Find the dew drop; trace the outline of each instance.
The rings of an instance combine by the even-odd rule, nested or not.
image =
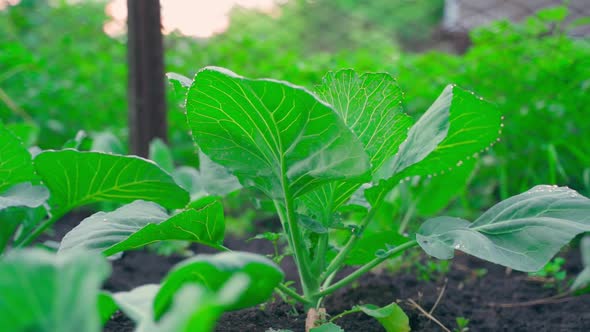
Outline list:
[[[462,160],[461,160],[457,162],[456,166],[458,167],[462,166],[463,162]]]
[[[429,178],[432,178],[432,175],[430,174],[429,173],[427,177]]]
[[[500,127],[504,127],[504,124],[502,123],[501,122]]]
[[[497,138],[496,141],[499,142],[501,141],[501,138]]]
[[[505,118],[505,116],[503,114],[501,117],[501,120],[504,120]]]
[[[479,154],[478,156],[478,153],[475,153],[471,156],[474,158],[478,158]]]

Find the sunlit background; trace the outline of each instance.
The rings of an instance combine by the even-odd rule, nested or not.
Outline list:
[[[230,19],[229,15],[232,9],[236,7],[240,7],[246,9],[252,9],[263,13],[272,14],[278,11],[277,3],[272,0],[198,0],[194,1],[188,0],[161,0],[161,12],[163,31],[165,33],[169,33],[176,30],[184,35],[205,38],[221,33],[227,29],[230,23]],[[125,21],[127,14],[127,0],[113,0],[106,7],[106,12],[114,19],[105,25],[105,32],[111,35],[122,34],[125,30]]]

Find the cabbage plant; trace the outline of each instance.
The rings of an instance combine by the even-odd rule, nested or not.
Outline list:
[[[440,259],[451,259],[456,250],[521,271],[538,271],[577,234],[590,230],[590,201],[570,188],[542,185],[500,202],[473,221],[447,216],[433,218],[424,222],[414,236],[408,237],[367,229],[386,195],[401,182],[417,177],[443,176],[486,151],[497,141],[503,125],[501,114],[494,105],[455,85],[448,85],[415,124],[403,110],[403,94],[393,78],[383,73],[358,74],[351,69],[328,73],[313,92],[290,83],[271,79],[252,79],[240,76],[224,68],[206,67],[197,72],[193,80],[174,74],[169,77],[177,91],[184,93],[188,124],[196,145],[211,160],[229,170],[244,187],[256,188],[272,201],[281,222],[282,231],[299,272],[301,292],[282,288],[285,293],[304,305],[310,317],[322,311],[324,298],[339,289],[348,285],[383,262],[412,248],[420,248],[430,255]],[[346,265],[358,266],[353,272],[339,279],[335,275]],[[333,242],[333,234],[344,229],[347,234],[345,242]],[[345,218],[352,208],[364,216],[360,221]],[[407,317],[406,323],[387,330],[407,330]]]

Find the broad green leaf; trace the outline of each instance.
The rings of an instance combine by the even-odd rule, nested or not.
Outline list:
[[[0,325],[4,331],[19,332],[33,331],[40,332],[77,332],[81,331],[98,332],[101,324],[97,304],[99,293],[99,288],[110,272],[109,265],[101,256],[86,252],[78,252],[67,255],[57,256],[39,249],[30,249],[22,251],[12,251],[0,261]]]
[[[230,306],[246,291],[250,281],[246,275],[242,274],[236,274],[226,282],[219,291],[214,292],[204,287],[193,284],[183,285],[175,295],[172,306],[157,323],[150,322],[147,324],[142,324],[138,327],[137,332],[166,332],[170,331],[191,332],[212,332],[216,322],[224,311]]]
[[[432,216],[437,214],[448,205],[450,201],[464,191],[476,166],[476,158],[464,161],[461,166],[455,168],[451,171],[446,172],[430,178],[421,178],[418,184],[410,188],[410,195],[402,198],[408,200],[416,204],[416,211],[421,216]]]
[[[488,210],[472,223],[459,218],[441,217],[428,220],[421,227],[416,237],[419,244],[428,254],[440,259],[451,259],[456,249],[486,260],[525,272],[534,272],[539,270],[566,244],[579,233],[590,231],[590,199],[581,196],[577,192],[566,187],[544,186],[537,186],[528,191],[503,201]]]
[[[172,240],[182,240],[200,243],[218,248],[222,245],[224,234],[223,208],[219,202],[214,200],[206,200],[195,204],[173,216],[168,216],[163,208],[152,202],[136,201],[111,212],[99,212],[85,219],[65,236],[60,244],[59,253],[82,249],[101,251],[108,256],[124,251],[136,249],[157,241]]]
[[[359,75],[354,70],[342,70],[337,72],[330,72],[323,78],[323,82],[316,90],[319,96],[325,101],[332,105],[334,109],[343,120],[345,124],[358,138],[363,145],[364,151],[368,154],[372,173],[380,168],[386,159],[395,155],[399,146],[406,137],[412,121],[403,111],[402,102],[402,93],[396,82],[388,73],[368,73]],[[361,183],[335,182],[324,185],[302,197],[303,204],[309,209],[309,213],[326,225],[325,219],[330,217],[338,207],[347,202],[351,196],[359,187]]]
[[[38,140],[39,132],[39,127],[35,124],[22,122],[24,123],[14,123],[6,124],[6,128],[23,143],[25,147],[30,147],[36,145]]]
[[[590,291],[590,235],[585,235],[582,239],[580,243],[580,249],[584,268],[578,275],[571,286],[571,290],[584,293]]]
[[[238,274],[245,274],[250,280],[249,286],[237,300],[228,307],[229,311],[256,305],[265,301],[271,296],[274,289],[283,279],[283,273],[275,263],[263,256],[242,252],[226,252],[214,255],[197,255],[178,264],[173,268],[162,282],[162,288],[156,297],[154,305],[157,319],[170,306],[174,293],[187,283],[195,283],[213,292],[219,291],[227,281]]]
[[[310,332],[344,332],[344,330],[336,324],[330,322],[317,327],[310,329]]]
[[[189,198],[189,194],[175,183],[172,177],[152,162],[135,156],[128,156],[114,155],[96,152],[82,152],[68,149],[60,151],[46,151],[38,155],[34,161],[36,170],[51,193],[49,204],[55,212],[64,213],[75,207],[102,201],[113,201],[121,203],[126,203],[138,200],[153,201],[167,208],[180,208],[185,206]]]
[[[496,107],[471,93],[453,85],[449,85],[409,131],[407,139],[400,145],[398,153],[385,161],[374,177],[374,181],[387,180],[367,192],[370,201],[374,202],[378,196],[391,190],[401,179],[418,175],[425,176],[436,174],[442,171],[447,172],[461,165],[464,161],[485,150],[497,139],[501,125],[501,116]]]
[[[223,197],[228,194],[241,188],[238,179],[222,166],[213,162],[203,153],[199,150],[199,170],[186,166],[182,166],[176,169],[173,174],[176,181],[191,194],[191,200],[195,200],[207,196],[216,196]]]
[[[207,67],[198,72],[187,96],[187,117],[195,142],[213,161],[229,169],[243,185],[257,187],[273,199],[282,198],[287,189],[294,198],[324,183],[339,179],[358,177],[365,174],[369,166],[368,159],[360,143],[330,106],[321,101],[305,89],[288,83],[267,79],[248,79],[222,68]]]
[[[353,70],[348,69],[329,73],[324,77],[321,85],[316,88],[317,95],[330,104],[342,119],[348,128],[353,131],[361,142],[370,159],[372,171],[379,169],[385,161],[397,152],[399,145],[403,142],[412,123],[411,118],[403,112],[402,99],[403,94],[393,77],[386,73],[370,73],[358,74]]]
[[[436,214],[449,205],[452,200],[463,192],[468,184],[477,163],[475,159],[470,160],[466,160],[461,167],[454,168],[453,170],[439,176],[421,180],[421,185],[412,193],[416,196],[417,205],[416,209],[421,216],[431,216]]]
[[[396,231],[391,230],[387,231],[380,231],[372,233],[366,232],[357,242],[347,257],[345,262],[349,265],[361,265],[367,263],[378,256],[379,253],[389,250],[390,247],[394,247],[400,245],[409,241],[410,239],[399,234]]]
[[[36,178],[31,155],[21,141],[17,138],[0,123],[0,192],[1,192],[15,184],[23,182],[30,182]]]
[[[49,197],[49,191],[45,187],[40,185],[36,186],[28,182],[17,184],[11,187],[3,193],[0,193],[0,210],[10,207],[14,207],[18,206],[25,207],[29,207],[33,208],[42,205]]]
[[[378,320],[385,329],[386,332],[410,332],[409,318],[401,308],[396,303],[392,303],[382,308],[369,304],[358,306],[364,313]]]
[[[156,138],[150,142],[149,151],[149,159],[153,161],[166,171],[172,175],[175,168],[172,154],[168,146],[160,139]]]
[[[145,321],[140,324],[135,332],[166,332],[170,331],[187,332],[212,332],[216,322],[223,312],[222,306],[216,305],[214,297],[205,289],[197,286],[193,284],[189,284],[182,287],[174,296],[172,307],[158,322],[153,321]]]
[[[228,280],[218,292],[212,292],[201,286],[193,284],[184,285],[173,295],[174,299],[171,307],[163,315],[157,322],[153,310],[154,300],[161,286],[153,284],[138,287],[128,292],[120,292],[111,295],[113,302],[130,318],[138,324],[136,332],[141,331],[151,332],[160,331],[164,332],[173,331],[187,332],[204,331],[212,331],[215,323],[227,306],[232,304],[247,288],[249,281],[245,275],[238,274]]]

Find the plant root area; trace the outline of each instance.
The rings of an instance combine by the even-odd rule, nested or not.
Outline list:
[[[468,331],[590,331],[590,294],[579,296],[557,296],[566,289],[548,285],[547,281],[518,272],[457,252],[448,273],[430,281],[418,281],[415,273],[410,267],[394,273],[384,267],[364,276],[350,287],[338,291],[327,298],[324,305],[328,314],[333,316],[356,305],[369,303],[381,306],[397,301],[409,316],[412,331],[453,331],[457,328],[456,317],[469,318]],[[305,316],[302,307],[289,305],[276,296],[272,301],[260,307],[225,313],[218,323],[216,331],[223,332],[266,331],[270,329],[289,329],[295,332],[304,332]],[[103,288],[113,292],[130,290],[135,287],[150,283],[159,283],[169,270],[184,257],[177,256],[163,257],[147,250],[126,252],[123,257],[112,262],[113,271]],[[334,322],[348,332],[360,332],[385,331],[375,319],[360,313],[345,316]],[[224,244],[231,249],[268,254],[272,253],[273,247],[269,242],[261,240],[246,241],[228,235]],[[116,313],[104,328],[104,332],[118,332],[133,331],[134,323],[120,313]],[[565,267],[569,280],[579,273],[581,268],[579,249],[572,249],[560,255],[566,259]],[[72,224],[69,220],[57,223],[53,239],[58,239],[81,219]],[[296,268],[288,258],[281,265],[290,281],[296,279]],[[196,244],[190,248],[195,253],[212,253],[216,251]],[[477,269],[486,269],[487,273],[477,275]]]

